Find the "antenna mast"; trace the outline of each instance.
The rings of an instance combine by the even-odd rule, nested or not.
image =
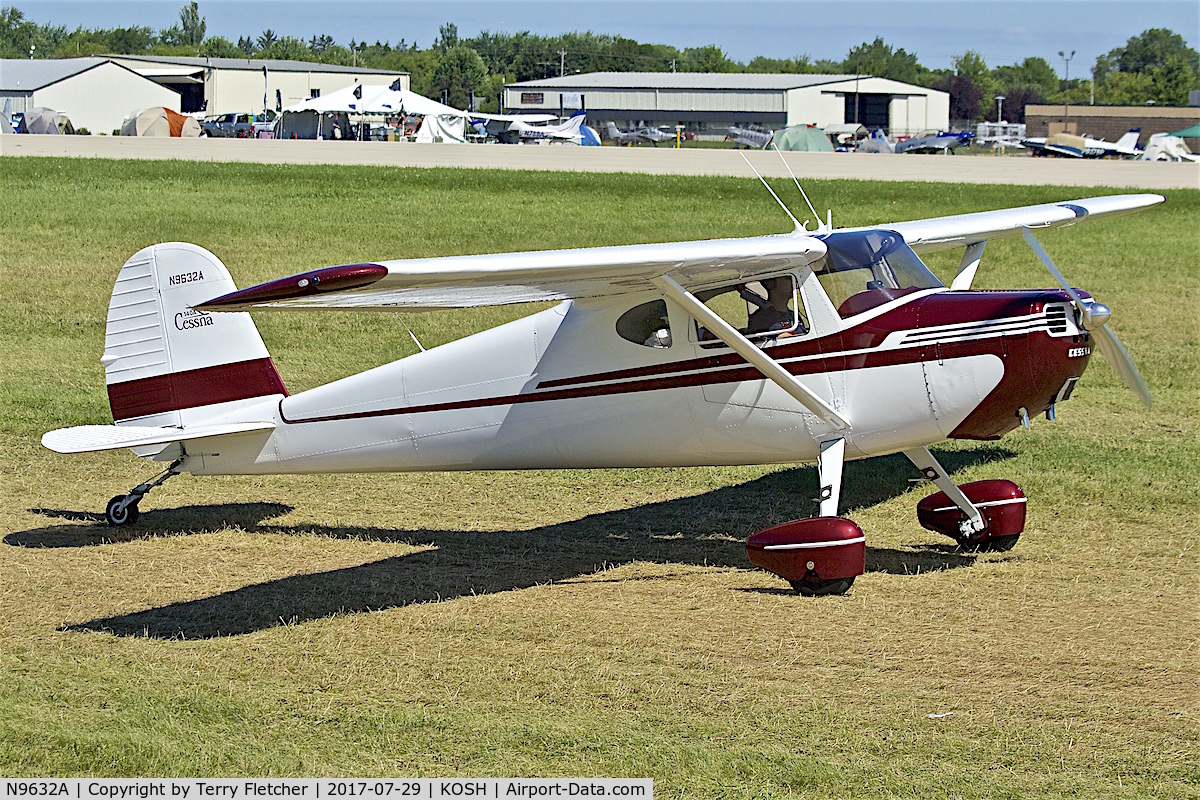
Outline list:
[[[796,229],[806,230],[787,207],[765,180],[761,174],[755,169],[743,151],[738,151],[740,155],[771,195],[794,223]]]

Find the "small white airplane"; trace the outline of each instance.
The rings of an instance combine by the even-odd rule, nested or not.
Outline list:
[[[765,149],[772,141],[774,132],[764,126],[752,125],[729,125],[727,137],[734,142],[735,148],[739,146],[756,149]]]
[[[41,444],[59,453],[125,449],[168,466],[158,477],[110,500],[105,515],[112,526],[134,523],[146,493],[181,471],[196,475],[648,467],[817,462],[820,481],[819,516],[758,532],[746,543],[750,559],[809,595],[845,592],[864,569],[865,535],[854,522],[837,516],[844,461],[902,452],[938,490],[917,507],[920,523],[969,547],[1008,549],[1024,528],[1025,498],[1016,484],[997,480],[957,486],[927,448],[946,439],[997,439],[1042,412],[1050,419],[1072,393],[1096,347],[1149,406],[1149,388],[1106,323],[1111,310],[1066,282],[1031,233],[1129,213],[1164,202],[1159,195],[1109,196],[851,229],[797,226],[791,233],[745,238],[382,261],[320,268],[239,290],[216,255],[189,243],[146,246],[123,265],[111,296],[102,359],[114,423],[51,430]],[[549,301],[559,304],[518,320],[291,396],[285,387],[247,310],[340,309],[398,311]],[[987,241],[1024,235],[1062,288],[970,292]],[[960,271],[948,288],[931,273],[918,254],[950,249],[963,251]]]
[[[586,118],[586,112],[581,110],[575,112],[567,121],[554,125],[535,124],[519,118],[514,119],[508,124],[507,129],[498,133],[496,139],[502,143],[511,144],[546,143],[569,144],[581,144],[581,128]]]
[[[610,140],[619,145],[624,144],[629,145],[641,142],[649,143],[656,146],[661,142],[675,139],[675,133],[667,131],[661,128],[649,126],[644,126],[626,131],[619,129],[613,121],[607,121],[606,126],[607,134]]]
[[[1021,145],[1029,149],[1032,156],[1060,156],[1078,158],[1102,158],[1106,157],[1137,158],[1143,152],[1137,146],[1141,128],[1132,128],[1115,143],[1086,136],[1061,133],[1048,137],[1034,137],[1020,141]]]

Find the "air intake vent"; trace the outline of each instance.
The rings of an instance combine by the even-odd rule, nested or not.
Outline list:
[[[1067,333],[1067,309],[1063,306],[1047,306],[1046,313],[1049,331],[1053,335],[1061,335]]]

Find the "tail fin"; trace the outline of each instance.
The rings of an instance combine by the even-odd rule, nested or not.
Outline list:
[[[1117,148],[1127,150],[1134,150],[1138,142],[1141,130],[1140,128],[1133,128],[1123,135],[1115,144]]]
[[[287,392],[248,312],[212,314],[195,310],[192,306],[237,289],[227,270],[214,255],[201,247],[184,243],[166,243],[144,248],[129,259],[119,273],[109,306],[103,358],[111,409],[115,422],[154,426],[178,426],[209,418],[230,409],[228,404]]]

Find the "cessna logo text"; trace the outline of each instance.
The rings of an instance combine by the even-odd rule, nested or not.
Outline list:
[[[176,328],[181,331],[199,328],[212,325],[214,321],[209,314],[190,308],[175,315],[174,323]]]
[[[176,286],[204,280],[203,275],[201,271],[192,271],[170,276],[169,279],[169,286]]]
[[[1068,356],[1070,358],[1077,358],[1090,355],[1091,351],[1091,347],[1076,347],[1069,349]]]

